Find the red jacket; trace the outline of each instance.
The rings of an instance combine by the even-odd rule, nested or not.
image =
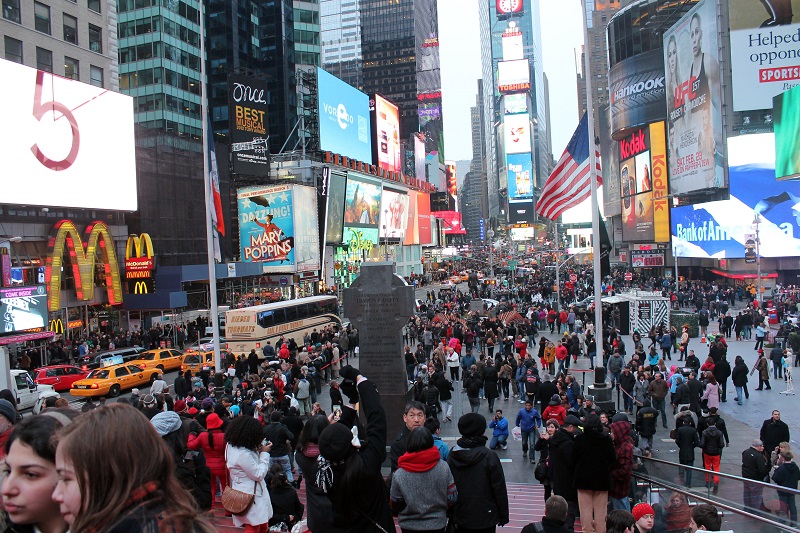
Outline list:
[[[561,405],[553,406],[547,406],[544,410],[542,414],[542,419],[544,423],[551,418],[557,420],[560,425],[563,425],[567,416],[565,408]]]
[[[224,434],[220,429],[212,430],[214,448],[209,447],[208,432],[204,431],[197,435],[193,434],[189,434],[187,445],[190,450],[195,450],[202,449],[206,459],[206,463],[210,470],[215,471],[222,471],[226,470],[225,452],[226,442]]]
[[[565,345],[561,344],[556,347],[556,359],[560,361],[567,359],[569,355],[568,351]]]

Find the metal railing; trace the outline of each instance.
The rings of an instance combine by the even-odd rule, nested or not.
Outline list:
[[[689,528],[692,507],[701,503],[712,504],[723,513],[722,531],[732,530],[738,533],[764,533],[776,531],[800,533],[800,523],[790,519],[788,501],[793,501],[800,491],[721,472],[714,472],[700,468],[647,457],[636,456],[638,465],[633,472],[633,503],[641,501],[649,502],[656,511],[656,525],[653,530],[662,532],[683,531]],[[714,477],[718,478],[718,490],[714,489]]]

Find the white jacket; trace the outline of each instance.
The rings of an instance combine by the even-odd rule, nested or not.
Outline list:
[[[447,364],[448,368],[454,368],[460,366],[459,359],[459,355],[454,352],[452,352],[447,355]]]
[[[255,500],[248,512],[243,515],[233,517],[235,526],[240,527],[246,524],[253,525],[259,525],[266,524],[273,515],[273,510],[270,497],[264,480],[269,470],[269,454],[265,452],[260,454],[252,450],[231,446],[229,443],[226,447],[226,463],[230,476],[230,484],[233,489],[252,494],[255,487]]]

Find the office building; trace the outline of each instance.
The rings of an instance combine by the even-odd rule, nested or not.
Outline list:
[[[360,20],[360,0],[319,0],[321,43],[321,61],[324,69],[352,86],[363,90],[363,74]]]
[[[606,28],[612,16],[618,12],[621,6],[619,0],[607,0],[600,2],[587,2],[588,42],[582,48],[581,53],[575,60],[581,62],[578,66],[577,82],[579,117],[585,112],[587,107],[585,60],[584,55],[589,52],[590,56],[593,92],[592,97],[592,105],[595,127],[597,129],[600,106],[609,105],[608,80],[609,65],[608,60],[608,46]]]

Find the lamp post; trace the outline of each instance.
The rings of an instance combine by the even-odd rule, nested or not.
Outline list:
[[[490,274],[490,278],[494,278],[493,261],[493,239],[495,232],[490,228],[486,233],[487,238],[488,236],[489,244]]]
[[[756,213],[752,224],[755,226],[756,236],[756,251],[757,273],[757,289],[756,300],[761,308],[762,307],[761,288],[762,284],[761,275],[761,268],[760,245],[759,230],[761,219],[759,213]]]

